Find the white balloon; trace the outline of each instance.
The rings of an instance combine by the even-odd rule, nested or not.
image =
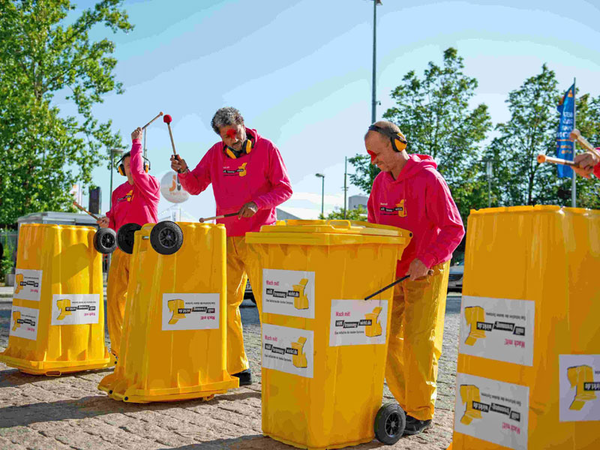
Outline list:
[[[162,177],[160,185],[160,190],[163,197],[168,201],[172,203],[183,203],[189,199],[190,195],[187,191],[185,191],[178,178],[177,173],[173,171],[169,171]]]

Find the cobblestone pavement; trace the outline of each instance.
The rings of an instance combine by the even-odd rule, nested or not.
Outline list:
[[[178,449],[182,450],[243,449],[292,449],[261,434],[260,329],[257,310],[247,300],[241,309],[247,350],[255,383],[251,387],[237,389],[206,402],[197,400],[169,403],[139,404],[123,403],[111,399],[97,389],[98,381],[110,371],[87,372],[54,378],[25,375],[0,363],[0,449],[90,449],[97,450]],[[433,429],[418,436],[405,437],[392,447],[384,446],[376,441],[354,447],[358,450],[380,448],[407,449],[446,449],[452,439],[452,429],[460,305],[460,295],[453,294],[448,297],[445,325],[444,346],[438,378],[439,391]],[[11,304],[5,301],[0,306],[0,346],[3,351],[8,341],[8,327]],[[384,402],[394,399],[386,387],[384,391]]]

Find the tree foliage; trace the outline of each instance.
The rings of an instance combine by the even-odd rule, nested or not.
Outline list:
[[[114,70],[117,61],[113,56],[115,44],[107,39],[93,40],[89,33],[97,26],[106,26],[114,32],[128,32],[133,28],[125,11],[120,8],[122,0],[101,0],[92,8],[84,11],[76,19],[66,18],[75,7],[70,0],[0,0],[0,114],[2,121],[0,127],[0,223],[11,224],[20,216],[31,212],[53,210],[68,210],[71,200],[69,192],[74,183],[85,185],[91,184],[91,172],[105,157],[102,148],[121,147],[121,136],[111,130],[111,122],[101,123],[93,116],[92,105],[102,102],[105,95],[112,92],[122,93],[122,85],[115,81]],[[77,112],[73,116],[62,113],[57,105],[60,101],[73,105]]]
[[[331,212],[325,217],[322,215],[319,216],[320,219],[335,220],[342,220],[363,221],[367,221],[367,211],[362,205],[358,205],[358,207],[354,209],[348,209],[344,218],[344,212],[343,208],[339,208]]]

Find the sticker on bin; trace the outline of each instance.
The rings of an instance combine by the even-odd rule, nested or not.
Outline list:
[[[42,286],[42,276],[43,272],[42,270],[38,270],[16,269],[15,275],[14,299],[19,299],[35,301],[40,301]]]
[[[600,355],[559,355],[559,363],[560,379],[559,383],[560,393],[560,422],[600,421]]]
[[[458,391],[456,396],[455,415],[455,431],[467,435],[512,449],[519,450],[527,450],[528,441],[529,387],[507,383],[461,373],[457,373],[457,380]]]
[[[51,325],[70,325],[97,324],[99,321],[99,306],[100,294],[53,294]]]
[[[31,340],[37,340],[39,310],[35,309],[17,306],[13,305],[12,307],[9,334],[12,337],[18,337]]]
[[[463,296],[461,308],[461,320],[459,353],[528,366],[533,366],[535,302],[530,301],[468,296]]]
[[[180,294],[174,293],[163,294],[162,319],[162,330],[168,331],[179,330],[201,330],[218,329],[220,320],[220,295],[217,293],[204,294],[184,293]]]
[[[291,316],[306,318],[315,318],[315,272],[267,269],[263,269],[263,312]]]
[[[329,346],[338,346],[367,345],[379,344],[384,345],[386,341],[388,302],[385,300],[331,300],[330,340]]]
[[[314,348],[313,331],[279,326],[266,324],[263,324],[262,329],[263,336],[262,341],[263,346],[262,351],[262,367],[275,370],[308,378],[313,378],[314,356]]]

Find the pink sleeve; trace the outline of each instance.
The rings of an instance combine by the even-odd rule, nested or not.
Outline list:
[[[277,148],[274,145],[270,150],[269,170],[268,179],[272,188],[266,193],[261,195],[253,200],[260,209],[269,209],[274,208],[286,201],[292,196],[292,190],[291,185],[284,162]]]
[[[594,173],[597,178],[600,178],[600,163],[594,167]],[[596,149],[600,151],[600,147],[599,147]]]
[[[374,199],[376,195],[375,190],[375,182],[372,187],[371,193],[370,193],[367,206],[368,212],[368,222],[372,223],[376,223],[377,218],[376,217],[374,205],[375,201]]]
[[[132,145],[130,164],[130,170],[134,183],[139,190],[139,193],[148,201],[153,202],[157,202],[159,198],[159,193],[160,187],[156,178],[151,176],[145,172],[142,156],[142,147],[141,140],[135,138]]]
[[[189,193],[193,195],[198,195],[206,189],[211,182],[210,171],[212,160],[212,156],[214,153],[213,147],[207,152],[197,166],[191,171],[179,175],[179,179],[184,189]]]
[[[465,233],[462,220],[460,214],[447,185],[442,178],[436,175],[434,183],[430,184],[428,189],[427,196],[426,213],[430,220],[441,230],[436,239],[417,256],[429,269],[437,262],[441,262],[448,259],[460,243]]]

